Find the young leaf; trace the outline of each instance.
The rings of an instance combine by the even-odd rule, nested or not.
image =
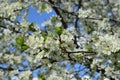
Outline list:
[[[90,46],[88,49],[89,52],[92,52],[93,50],[92,46],[91,48]]]
[[[62,28],[63,27],[55,27],[56,33],[59,35],[61,35],[63,31]]]
[[[46,5],[42,4],[41,7],[41,11],[43,11],[47,8]]]
[[[22,46],[24,43],[24,38],[21,36],[20,36],[16,38],[16,41],[17,45]]]
[[[34,32],[35,31],[34,27],[34,23],[31,23],[29,26],[29,30]]]
[[[45,41],[47,38],[47,33],[44,31],[41,32],[41,33],[44,38]]]
[[[22,52],[23,51],[28,49],[30,47],[25,44],[24,43],[21,47]]]
[[[46,80],[45,77],[46,76],[41,75],[38,77],[42,80]]]

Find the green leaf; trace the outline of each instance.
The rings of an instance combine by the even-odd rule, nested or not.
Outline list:
[[[4,38],[4,35],[2,35],[1,37],[0,35],[0,39]]]
[[[94,51],[93,50],[92,47],[88,48],[89,53],[90,52]]]
[[[45,41],[47,38],[47,33],[44,31],[41,32],[41,33],[44,38]]]
[[[25,44],[24,43],[24,38],[21,36],[20,36],[16,38],[16,42],[19,49],[21,49],[21,51],[22,51],[26,50],[30,47]]]
[[[61,35],[63,31],[62,27],[55,27],[55,30],[58,35]]]
[[[43,11],[47,8],[46,5],[42,4],[41,7],[41,11]]]
[[[39,78],[43,80],[46,80],[44,75],[40,75]]]
[[[21,2],[24,2],[24,0],[21,0]]]
[[[21,47],[22,52],[23,51],[28,49],[30,47],[25,44],[24,43]]]
[[[44,48],[44,51],[47,52],[51,49],[48,48]]]
[[[91,29],[88,29],[87,33],[88,31],[88,34],[91,34],[94,30],[94,28],[89,28]]]
[[[53,22],[55,22],[57,20],[56,16],[53,16],[51,20]]]
[[[34,23],[31,23],[29,26],[29,30],[34,32],[35,31],[34,27]]]
[[[20,36],[16,38],[16,41],[17,45],[22,46],[24,43],[24,38],[21,36]]]

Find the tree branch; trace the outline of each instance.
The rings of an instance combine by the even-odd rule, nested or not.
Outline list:
[[[0,67],[0,69],[8,71],[11,71],[15,69],[9,67],[9,68]]]
[[[78,21],[79,19],[77,14],[76,16],[75,27],[76,29],[78,26]],[[77,11],[81,8],[82,4],[82,0],[79,0],[79,3]]]
[[[54,4],[54,2],[52,1],[53,3],[49,2],[45,1],[41,1],[48,4],[49,4],[49,5],[58,9],[65,13],[67,13],[75,16],[76,14],[77,16],[77,12],[71,11],[71,12],[61,8],[61,7],[58,6]],[[50,1],[51,1],[51,0],[50,0]]]
[[[75,26],[76,31],[79,32],[78,29],[78,19],[79,21],[78,15],[76,15]],[[79,48],[79,45],[77,43],[77,36],[75,34],[74,39],[74,43],[77,47],[75,48]],[[82,0],[79,0],[77,12],[81,7],[82,5]]]
[[[106,18],[108,17],[100,18],[88,17],[84,18],[84,19],[97,20],[104,20],[102,19]],[[119,23],[120,23],[120,20],[115,19],[111,18],[107,18],[110,20],[108,21],[113,21]]]
[[[16,30],[14,29],[16,28],[12,28],[12,31],[16,33],[22,33],[20,31]],[[0,24],[0,27],[6,29],[8,29],[7,27]],[[11,29],[9,29],[9,30],[10,30]]]
[[[53,6],[52,6],[58,16],[60,16],[62,24],[63,24],[65,30],[67,28],[67,24],[64,19],[57,7]],[[54,5],[54,2],[51,0],[47,0],[53,5]]]
[[[70,54],[75,53],[91,53],[96,54],[96,52],[92,52],[86,51],[75,51],[71,52],[65,52]]]

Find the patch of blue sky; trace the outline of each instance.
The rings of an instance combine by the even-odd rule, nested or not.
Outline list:
[[[35,78],[36,77],[37,78],[38,77],[38,73],[39,73],[41,69],[37,69],[33,71],[33,77]]]
[[[28,17],[27,15],[27,17],[28,21],[32,23],[32,22],[36,23],[42,30],[44,27],[43,25],[42,27],[42,23],[45,21],[49,20],[51,16],[56,15],[56,14],[53,9],[50,13],[45,12],[39,13],[37,13],[37,8],[29,7]]]
[[[7,77],[3,79],[5,80],[10,80],[7,78]]]
[[[8,64],[6,63],[4,64],[0,64],[0,67],[5,68],[9,67],[8,66]]]
[[[11,44],[10,46],[6,47],[6,50],[13,52],[17,51],[16,50]]]
[[[67,64],[66,66],[66,70],[68,70],[68,71],[72,69],[72,65],[71,64]]]
[[[20,70],[24,70],[23,66],[19,65],[18,68]]]
[[[74,70],[77,71],[84,71],[85,68],[86,70],[86,66],[82,65],[77,63],[77,64],[74,65]]]
[[[95,73],[92,78],[92,80],[98,80],[99,74],[100,73],[95,72]]]
[[[74,65],[74,69],[76,73],[77,72],[79,76],[83,77],[84,76],[90,76],[90,75],[86,73],[90,71],[90,69],[85,66],[78,63]],[[92,80],[97,80],[99,76],[99,73],[95,72],[93,75]]]

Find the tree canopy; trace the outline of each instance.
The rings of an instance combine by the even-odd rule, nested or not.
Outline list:
[[[0,80],[7,78],[11,80],[33,80],[33,75],[32,75],[35,70],[40,69],[38,73],[38,80],[85,80],[85,78],[91,80],[97,76],[96,80],[120,80],[120,0],[0,0]],[[31,23],[27,20],[27,16],[29,11],[30,6],[37,9],[38,13],[46,12],[48,13],[53,10],[57,15],[51,16],[49,20],[42,23],[44,26],[44,30],[41,30],[37,24]],[[75,69],[75,64],[80,64],[80,66]],[[18,17],[21,17],[21,21],[18,20]],[[71,67],[68,69],[67,68],[67,66]]]

